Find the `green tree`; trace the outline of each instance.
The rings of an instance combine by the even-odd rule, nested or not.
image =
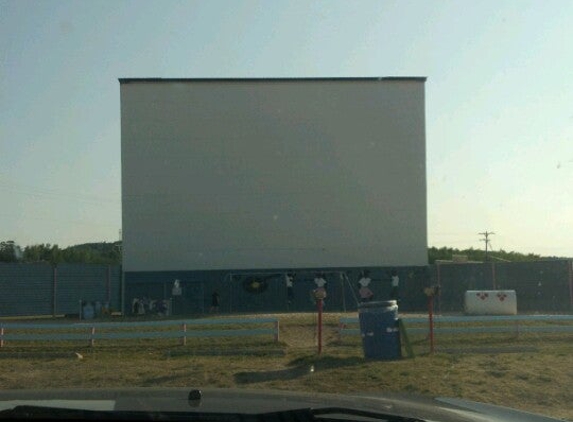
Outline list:
[[[31,245],[26,247],[24,251],[24,262],[47,262],[52,264],[65,263],[107,264],[117,265],[121,263],[121,255],[120,242],[102,242],[100,243],[92,243],[70,246],[62,249],[58,245],[44,244]]]
[[[26,246],[24,250],[24,262],[52,262],[52,252],[53,248],[57,248],[57,245],[52,246],[51,244],[39,244],[35,245]]]
[[[439,248],[433,247],[428,247],[428,263],[433,264],[438,260],[452,260],[453,255],[466,255],[469,261],[474,261],[485,262],[485,250],[470,248],[461,250],[456,248],[444,247]],[[489,260],[494,262],[499,261],[519,262],[532,261],[563,259],[554,256],[548,257],[544,257],[540,255],[532,253],[525,254],[513,251],[509,252],[502,250],[488,252]]]
[[[0,242],[0,262],[19,262],[22,258],[22,252],[20,247],[12,240],[7,240],[9,241],[4,241]]]

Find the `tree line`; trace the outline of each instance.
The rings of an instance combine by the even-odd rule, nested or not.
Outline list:
[[[30,245],[22,248],[13,241],[2,241],[0,244],[0,262],[22,262],[29,263],[46,262],[55,265],[61,263],[77,263],[100,264],[117,265],[121,264],[121,242],[98,242],[75,245],[64,248],[60,248],[57,244],[42,244]]]
[[[468,261],[472,261],[483,262],[487,261],[494,262],[520,262],[545,260],[568,259],[564,257],[548,256],[542,256],[538,254],[532,253],[527,254],[511,251],[498,250],[494,251],[489,251],[486,260],[486,255],[484,250],[471,248],[467,249],[459,249],[448,247],[430,247],[428,250],[428,260],[429,264],[433,264],[438,260],[451,261],[455,255],[460,255],[466,257]]]
[[[47,262],[52,264],[65,263],[84,263],[117,265],[121,264],[121,241],[111,242],[98,242],[81,244],[62,248],[55,244],[39,244],[27,246],[22,248],[13,241],[1,241],[0,246],[0,262]],[[428,247],[428,264],[433,264],[438,260],[451,260],[456,255],[463,255],[470,261],[477,261],[482,262],[486,261],[485,251],[478,249],[459,249],[448,247]],[[488,261],[497,262],[518,262],[557,259],[564,259],[554,256],[543,256],[532,253],[526,254],[510,251],[498,250],[488,252]]]

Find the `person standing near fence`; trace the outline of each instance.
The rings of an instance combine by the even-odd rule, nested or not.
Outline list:
[[[294,299],[294,293],[293,286],[294,278],[294,274],[290,273],[285,274],[285,281],[287,293],[287,301],[288,305],[291,305]]]
[[[391,273],[391,284],[390,299],[398,301],[399,299],[399,278],[396,270],[392,270]]]
[[[363,271],[360,278],[358,282],[359,286],[359,291],[360,301],[363,303],[371,301],[374,295],[372,291],[370,290],[369,286],[371,282],[371,278],[369,276],[369,271]]]
[[[216,314],[219,310],[220,302],[220,298],[219,294],[217,290],[215,290],[212,295],[211,305],[210,312],[215,312]]]
[[[132,313],[133,315],[137,315],[139,311],[139,299],[137,298],[133,298],[131,307]]]

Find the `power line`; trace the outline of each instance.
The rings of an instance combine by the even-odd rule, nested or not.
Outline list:
[[[485,243],[485,260],[487,263],[488,259],[488,246],[490,246],[491,242],[490,244],[489,236],[493,235],[496,233],[492,232],[485,231],[477,234],[481,235],[485,237],[479,240],[486,242]]]

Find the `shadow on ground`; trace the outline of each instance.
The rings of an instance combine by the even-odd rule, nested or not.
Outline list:
[[[305,376],[318,371],[344,367],[360,365],[366,362],[363,358],[353,357],[339,357],[329,356],[323,357],[309,356],[295,359],[288,363],[289,367],[281,370],[244,372],[235,374],[235,381],[240,384],[256,383],[261,382],[293,380]]]
[[[368,361],[362,357],[354,356],[307,356],[294,359],[287,365],[292,366],[312,366],[315,371],[320,370],[331,369],[354,366],[365,364]]]
[[[269,371],[243,372],[237,373],[234,377],[237,384],[245,384],[263,382],[282,380],[291,380],[299,378],[314,372],[312,366],[308,365],[307,365],[279,370]]]

